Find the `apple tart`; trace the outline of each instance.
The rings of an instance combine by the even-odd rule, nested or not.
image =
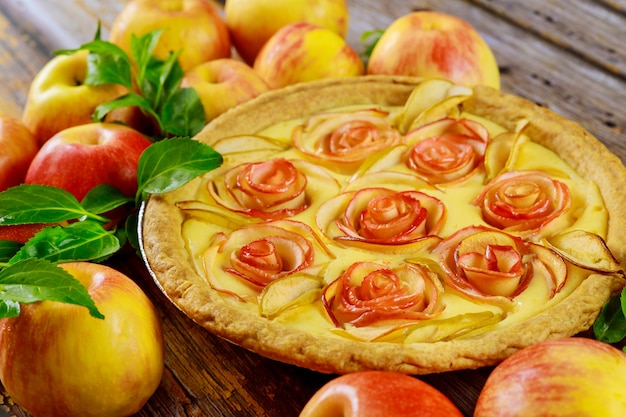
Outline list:
[[[607,299],[624,286],[626,173],[621,161],[581,127],[547,109],[487,87],[466,88],[443,80],[380,76],[366,76],[301,84],[266,93],[233,109],[211,122],[195,139],[211,145],[225,157],[223,165],[175,191],[150,197],[141,212],[142,254],[158,286],[179,309],[210,332],[267,357],[322,372],[343,373],[372,368],[422,374],[494,365],[521,348],[546,339],[574,335],[589,328]]]

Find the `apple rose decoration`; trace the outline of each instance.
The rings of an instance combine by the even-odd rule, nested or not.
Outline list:
[[[449,286],[472,298],[499,303],[509,304],[506,300],[511,300],[524,291],[532,278],[534,271],[540,271],[547,283],[550,298],[563,287],[567,276],[567,267],[564,260],[554,251],[540,245],[524,241],[519,237],[482,226],[471,226],[460,230],[442,241],[434,248],[433,253],[438,254],[440,264],[445,274],[445,282]]]
[[[440,298],[443,288],[436,274],[423,265],[406,263],[396,267],[374,262],[357,262],[352,264],[335,280],[326,287],[322,294],[322,302],[333,323],[340,328],[348,324],[358,327],[368,326],[393,321],[403,322],[430,319],[440,314],[445,308]]]
[[[246,214],[264,220],[275,220],[296,215],[309,207],[314,193],[308,191],[310,177],[313,188],[337,189],[336,181],[320,168],[312,164],[301,161],[292,161],[282,158],[275,158],[266,161],[240,164],[227,171],[224,175],[209,182],[207,186],[210,194],[219,205],[232,211]]]
[[[552,178],[540,171],[510,171],[502,174],[495,178],[487,184],[472,203],[481,209],[484,220],[489,224],[504,231],[521,235],[525,237],[540,233],[548,224],[561,216],[570,208],[572,199],[570,190],[566,184]]]
[[[377,187],[342,193],[322,205],[318,211],[316,219],[318,226],[331,238],[346,244],[356,244],[360,246],[364,244],[393,245],[409,244],[430,237],[434,237],[442,229],[446,211],[444,204],[437,198],[418,191],[395,191],[387,188]]]
[[[263,288],[276,280],[305,270],[314,274],[331,259],[332,255],[311,228],[306,224],[291,220],[279,220],[259,223],[240,228],[228,235],[223,234],[208,248],[203,257],[203,262],[209,284],[216,290],[231,293],[245,300],[250,296],[256,297]]]
[[[294,129],[293,142],[295,147],[308,156],[317,160],[346,167],[350,167],[359,164],[371,155],[403,142],[403,137],[397,129],[392,126],[389,116],[389,112],[376,108],[350,112],[330,112],[317,115],[310,118],[303,124]]]
[[[441,184],[461,181],[466,179],[482,166],[487,145],[489,141],[489,133],[483,125],[473,120],[465,119],[444,118],[415,129],[406,135],[406,141],[410,148],[406,160],[406,165],[419,176],[433,184]]]

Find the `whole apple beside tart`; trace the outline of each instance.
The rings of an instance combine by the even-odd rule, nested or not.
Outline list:
[[[624,219],[626,171],[619,159],[581,127],[544,108],[486,86],[467,87],[443,80],[395,76],[365,76],[307,83],[265,93],[214,119],[196,138],[212,146],[224,156],[224,165],[174,192],[151,197],[142,210],[142,251],[148,267],[164,294],[187,315],[213,333],[267,357],[324,372],[344,373],[362,370],[386,370],[421,374],[494,365],[524,347],[548,339],[573,335],[589,328],[607,299],[624,286]]]

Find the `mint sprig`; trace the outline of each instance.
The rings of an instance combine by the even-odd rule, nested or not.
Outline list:
[[[158,127],[159,132],[152,138],[156,141],[173,136],[191,137],[197,134],[206,124],[206,116],[197,91],[192,87],[182,88],[180,86],[184,73],[178,61],[179,51],[171,53],[165,60],[160,60],[152,55],[163,30],[156,30],[139,37],[131,35],[130,56],[118,46],[100,38],[100,27],[99,25],[94,40],[86,43],[76,49],[56,50],[55,54],[71,54],[81,50],[89,51],[86,77],[84,82],[88,85],[118,84],[128,88],[129,93],[112,101],[98,105],[93,115],[93,121],[102,121],[110,111],[125,107],[136,106],[152,118]]]
[[[138,191],[134,197],[127,197],[111,185],[101,185],[91,190],[80,202],[70,193],[62,189],[43,185],[25,184],[0,192],[0,225],[49,224],[24,244],[0,240],[0,318],[20,315],[20,304],[49,300],[85,306],[93,317],[103,318],[84,286],[58,265],[63,262],[80,261],[102,262],[118,251],[128,241],[137,249],[139,238],[137,234],[137,207],[151,194],[158,194],[178,188],[197,176],[219,167],[223,157],[208,145],[188,139],[197,134],[206,124],[204,109],[195,88],[179,88],[184,74],[178,62],[179,52],[172,53],[165,61],[154,58],[153,52],[162,32],[157,30],[140,37],[131,38],[131,57],[114,43],[101,40],[99,24],[94,39],[76,49],[58,50],[55,54],[70,54],[83,50],[88,51],[87,72],[84,83],[88,85],[118,84],[127,88],[130,93],[97,107],[92,117],[95,122],[102,121],[111,110],[132,106],[136,106],[155,121],[159,130],[151,139],[155,142],[143,152],[138,164]],[[129,213],[124,221],[116,223],[107,217],[109,212],[126,205]]]
[[[23,184],[0,192],[0,225],[12,225],[44,223],[54,225],[44,228],[23,245],[8,241],[0,241],[0,277],[17,277],[29,297],[16,293],[15,287],[5,286],[0,278],[0,317],[9,317],[19,314],[19,304],[44,300],[52,300],[78,304],[87,307],[95,318],[100,316],[85,288],[82,293],[75,281],[66,280],[68,273],[55,265],[62,262],[79,261],[102,262],[118,251],[127,240],[136,247],[138,241],[136,209],[151,194],[158,194],[171,191],[185,184],[194,178],[222,165],[222,156],[211,147],[198,141],[185,138],[173,138],[153,143],[143,152],[138,165],[138,191],[134,198],[127,197],[114,187],[107,185],[96,186],[80,202],[70,193],[62,189],[45,185]],[[131,215],[119,226],[110,227],[111,220],[106,216],[111,210],[130,204]],[[55,274],[47,275],[53,268]],[[35,260],[46,263],[31,263]]]

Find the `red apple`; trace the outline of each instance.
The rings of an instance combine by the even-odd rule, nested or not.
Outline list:
[[[181,83],[181,87],[191,87],[195,88],[200,97],[204,108],[207,121],[211,120],[232,107],[248,100],[268,90],[268,86],[250,66],[240,61],[228,58],[211,61],[201,64],[186,72]]]
[[[164,30],[154,51],[154,55],[160,59],[164,59],[172,52],[182,50],[179,57],[179,62],[183,70],[186,71],[204,62],[215,59],[231,57],[231,45],[229,33],[225,23],[212,2],[208,0],[130,0],[118,15],[113,23],[110,33],[110,41],[129,53],[132,35],[141,36],[155,30]]]
[[[305,22],[300,22],[287,25],[274,34],[266,43],[257,56],[253,66],[254,70],[265,80],[272,89],[297,83],[311,81],[325,78],[358,76],[363,74],[364,70],[363,64],[357,52],[346,43],[345,39],[328,29]]]
[[[355,417],[405,417],[410,416],[431,417],[462,417],[461,412],[445,395],[427,383],[408,375],[386,371],[362,371],[354,373],[342,375],[330,381],[316,392],[311,398],[300,413],[299,417],[328,417],[332,416]]]
[[[9,115],[0,113],[0,192],[10,187],[18,185],[23,182],[30,163],[36,154],[39,148],[38,144],[34,136],[19,119]]]
[[[345,39],[349,21],[348,8],[344,0],[228,0],[225,5],[225,19],[235,48],[244,61],[252,65],[258,53],[270,37],[280,29],[289,24],[299,22],[308,22],[329,29]]]
[[[392,22],[373,49],[367,65],[367,74],[408,75],[429,78],[441,78],[448,79],[456,83],[471,86],[483,84],[499,89],[500,85],[500,74],[496,60],[489,46],[481,36],[469,23],[455,16],[429,11],[420,11],[405,15]]]
[[[55,186],[71,192],[80,201],[94,187],[101,184],[108,184],[118,188],[122,193],[130,197],[135,196],[137,189],[137,168],[139,159],[142,153],[152,142],[138,131],[126,126],[110,123],[92,123],[66,129],[58,133],[44,144],[33,160],[26,174],[25,183]]]
[[[33,224],[7,225],[0,225],[0,240],[6,240],[21,243],[25,243],[32,237],[42,229],[48,226],[48,224],[37,223]]]
[[[105,319],[93,318],[86,308],[75,305],[49,301],[23,305],[19,317],[0,320],[0,380],[13,400],[34,416],[61,417],[115,417],[132,415],[140,409],[159,386],[164,366],[164,344],[160,318],[151,301],[136,283],[127,276],[107,266],[84,262],[78,262],[59,265],[83,283]]]
[[[549,340],[522,349],[499,364],[489,376],[478,398],[474,417],[511,417],[562,416],[593,417],[626,416],[626,354],[610,345],[592,339],[577,337]]]
[[[94,86],[84,84],[87,68],[88,51],[79,51],[70,55],[59,55],[50,60],[35,76],[30,86],[27,99],[22,116],[22,121],[33,134],[41,145],[56,133],[69,127],[92,122],[92,113],[99,104],[110,101],[127,93],[127,89],[121,85],[109,84]]]

